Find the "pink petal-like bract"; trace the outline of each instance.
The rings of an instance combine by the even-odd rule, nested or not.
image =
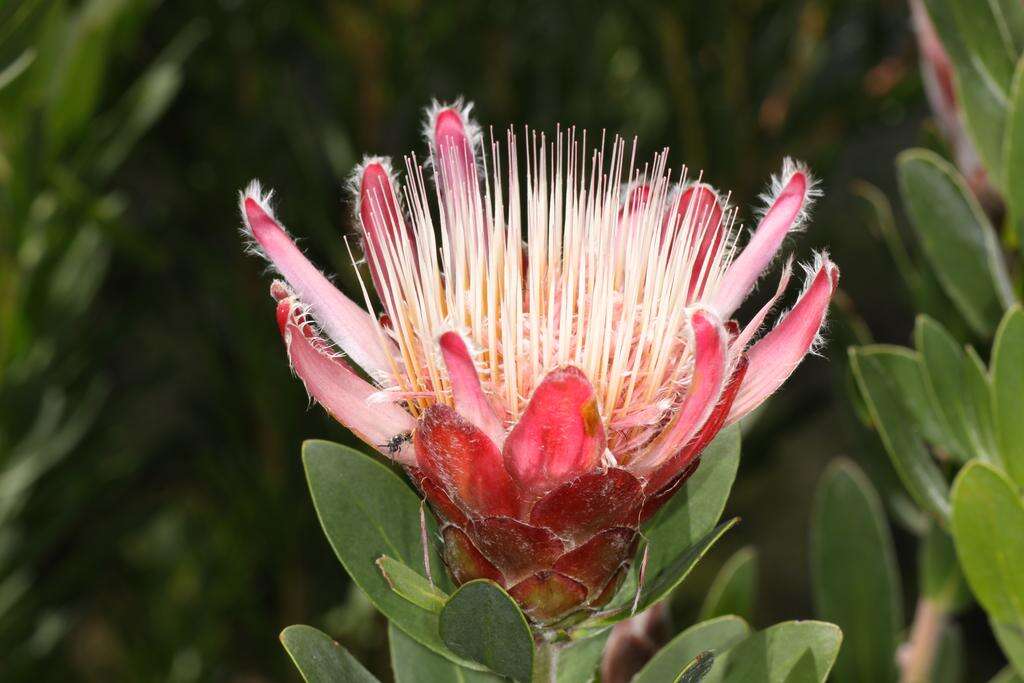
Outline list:
[[[294,301],[286,299],[278,303],[278,320],[293,370],[302,380],[310,396],[323,406],[331,416],[346,426],[363,441],[380,451],[408,464],[414,462],[408,448],[389,451],[388,444],[395,435],[410,432],[417,423],[404,409],[390,402],[371,403],[371,397],[378,393],[377,389],[354,373],[342,360],[330,354],[324,342],[311,335],[308,327],[297,316],[297,309]]]
[[[694,371],[689,390],[676,416],[645,456],[635,463],[635,467],[645,472],[655,467],[690,440],[706,422],[717,404],[726,379],[727,367],[727,332],[711,311],[698,310],[691,318],[694,340]]]
[[[752,238],[728,269],[713,304],[723,318],[728,318],[741,304],[775,256],[787,234],[796,227],[799,217],[805,209],[812,186],[806,172],[798,168],[790,171],[784,185],[758,226]]]
[[[749,364],[746,357],[741,357],[725,386],[720,399],[709,417],[695,436],[691,439],[673,456],[665,461],[647,477],[647,493],[662,496],[673,480],[683,479],[692,473],[692,468],[699,463],[697,459],[706,446],[711,443],[725,424],[746,374]],[[645,514],[656,503],[649,497],[645,509]]]
[[[678,208],[678,220],[683,221],[689,219],[694,225],[690,232],[691,244],[696,248],[695,257],[691,269],[692,274],[688,290],[687,301],[692,301],[699,296],[706,284],[706,279],[711,273],[715,254],[722,250],[727,228],[723,223],[723,210],[714,191],[707,185],[699,184],[686,189],[681,196]]]
[[[484,394],[475,366],[464,341],[457,333],[447,332],[441,336],[439,343],[451,384],[456,410],[465,418],[482,430],[499,449],[503,445],[505,436],[503,425]]]
[[[826,256],[822,256],[821,261],[814,273],[809,285],[792,310],[783,317],[778,325],[750,348],[748,353],[749,367],[729,417],[729,422],[733,422],[758,406],[781,386],[811,349],[824,323],[830,299],[838,283],[839,270]]]
[[[523,489],[539,495],[578,475],[593,469],[600,460],[605,448],[605,434],[591,383],[579,369],[570,366],[554,370],[545,377],[536,390],[521,418],[509,434],[504,445],[504,456],[506,467]]]
[[[450,495],[470,509],[488,515],[514,515],[518,513],[515,485],[503,465],[500,451],[484,433],[449,407],[435,404],[425,412],[414,435],[417,464],[435,480],[443,484]]]
[[[432,146],[442,165],[447,178],[450,182],[449,187],[442,187],[442,192],[454,191],[464,195],[473,189],[477,181],[475,155],[462,113],[454,108],[443,108],[436,115],[432,129]],[[445,201],[457,201],[458,197],[445,197]]]
[[[766,319],[785,292],[792,274],[792,261],[790,260],[784,265],[775,294],[766,302],[737,335],[734,344],[740,349],[745,350],[753,338],[760,330]]]
[[[253,237],[302,302],[310,306],[315,319],[332,340],[362,368],[373,377],[383,377],[392,370],[389,360],[390,350],[379,335],[376,323],[371,316],[332,285],[328,280],[302,253],[258,197],[250,193],[244,197],[243,206],[246,225]]]
[[[402,216],[390,174],[383,160],[369,160],[363,167],[359,182],[358,213],[364,237],[364,250],[373,282],[378,292],[385,292],[392,283],[383,282],[392,271],[404,265],[399,252],[409,251],[409,262],[415,262],[415,244]]]

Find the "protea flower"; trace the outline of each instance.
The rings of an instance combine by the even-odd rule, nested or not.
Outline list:
[[[552,137],[527,131],[524,158],[515,131],[483,155],[481,130],[469,117],[470,106],[434,107],[428,112],[429,161],[408,157],[403,185],[385,158],[366,158],[352,180],[362,247],[380,310],[364,285],[365,310],[341,293],[305,258],[271,211],[269,198],[255,182],[241,195],[242,217],[254,244],[284,278],[271,287],[290,363],[312,398],[366,443],[404,466],[439,518],[445,559],[455,583],[486,577],[506,587],[538,628],[601,609],[617,589],[634,552],[639,525],[665,502],[696,467],[702,450],[723,427],[739,420],[778,389],[816,342],[839,271],[825,254],[816,256],[797,304],[759,339],[763,324],[791,277],[787,263],[776,293],[743,327],[731,318],[775,256],[787,235],[801,226],[817,191],[805,167],[789,161],[772,181],[760,222],[742,248],[735,211],[711,186],[668,168],[667,149],[642,166],[621,138],[592,150],[571,128]]]

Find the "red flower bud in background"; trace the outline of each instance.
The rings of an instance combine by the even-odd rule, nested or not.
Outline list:
[[[592,151],[571,129],[552,138],[528,131],[524,148],[510,129],[505,146],[491,141],[488,155],[467,107],[432,107],[428,117],[429,167],[409,157],[403,186],[385,159],[367,158],[353,181],[363,248],[380,311],[364,285],[365,309],[345,297],[302,255],[270,209],[268,198],[255,183],[242,194],[242,216],[255,248],[269,259],[284,279],[273,286],[281,331],[292,367],[316,401],[360,438],[404,467],[440,519],[446,563],[456,583],[484,577],[505,586],[537,627],[589,615],[607,604],[622,580],[637,546],[638,529],[696,469],[702,450],[722,428],[740,419],[776,391],[814,345],[838,279],[838,268],[822,253],[807,270],[807,283],[795,306],[766,334],[760,330],[789,282],[792,268],[786,264],[777,293],[743,326],[731,318],[776,256],[787,234],[802,226],[816,189],[805,167],[788,160],[766,196],[765,212],[744,247],[734,225],[736,214],[713,188],[667,166],[667,151],[640,167],[622,139]]]

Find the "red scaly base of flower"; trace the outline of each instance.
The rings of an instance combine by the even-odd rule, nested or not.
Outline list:
[[[456,584],[478,579],[489,579],[505,587],[537,628],[574,623],[606,606],[622,583],[637,547],[640,525],[656,513],[697,469],[701,452],[721,428],[744,377],[746,362],[741,362],[733,372],[719,402],[703,426],[686,446],[645,477],[621,467],[596,467],[563,481],[520,469],[514,479],[506,470],[497,446],[458,413],[444,405],[430,408],[421,420],[413,438],[420,467],[406,468],[440,521],[444,560]],[[548,389],[539,393],[535,424],[521,422],[511,433],[533,434],[533,449],[541,454],[586,452],[591,441],[603,442],[600,423],[588,425],[589,383],[568,369],[558,371]],[[522,446],[522,439],[506,438],[504,451]],[[542,470],[549,475],[558,469],[549,462]],[[567,437],[566,433],[578,435],[574,447]],[[526,456],[525,460],[544,461],[544,456]],[[553,433],[547,430],[558,423],[563,428]],[[573,431],[572,415],[581,429]]]
[[[694,460],[664,491],[647,492],[639,479],[621,468],[607,468],[584,474],[562,485],[527,506],[521,519],[505,516],[473,516],[459,508],[439,485],[416,468],[409,471],[440,521],[445,563],[457,585],[476,579],[490,579],[505,587],[535,625],[544,628],[584,612],[584,616],[603,608],[617,591],[635,554],[640,524],[656,512],[696,469],[700,460]]]

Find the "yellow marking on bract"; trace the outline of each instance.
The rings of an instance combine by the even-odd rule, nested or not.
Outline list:
[[[598,412],[596,400],[591,398],[585,402],[581,408],[585,433],[589,437],[593,437],[599,433],[602,423]]]

